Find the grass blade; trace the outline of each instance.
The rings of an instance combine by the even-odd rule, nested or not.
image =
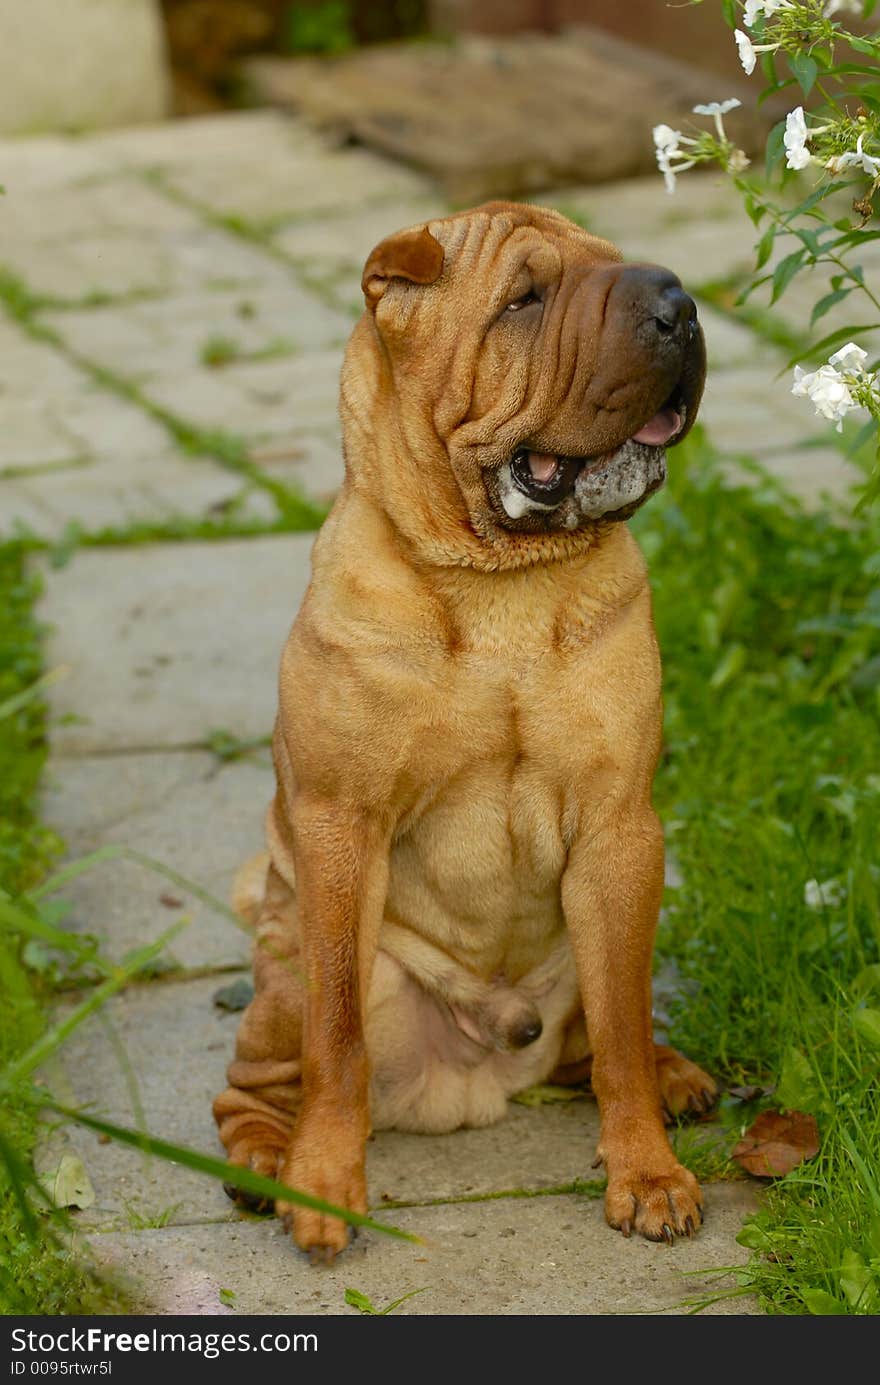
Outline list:
[[[64,951],[87,959],[106,974],[111,970],[111,965],[100,957],[93,943],[65,929],[60,929],[49,923],[30,907],[30,901],[25,897],[23,908],[21,903],[11,899],[0,889],[0,926],[13,932],[36,938]]]
[[[122,859],[139,864],[167,879],[202,902],[214,912],[234,923],[237,927],[250,934],[251,930],[237,914],[209,891],[205,889],[189,878],[160,861],[123,845],[111,844],[73,862],[53,874],[37,888],[29,892],[27,898],[35,902],[50,894],[57,892],[62,887],[94,867],[105,862]]]
[[[0,720],[10,716],[14,714],[37,699],[47,687],[54,683],[67,674],[70,670],[65,666],[61,666],[49,672],[37,679],[27,687],[0,703]]]
[[[114,973],[64,1019],[43,1035],[16,1061],[9,1065],[0,1076],[0,1085],[8,1086],[29,1075],[55,1051],[84,1020],[104,1003],[106,999],[120,989],[148,962],[160,953],[171,939],[186,925],[179,923],[166,930],[158,939],[142,948],[126,963],[114,969]]]
[[[44,1092],[34,1089],[34,1100],[73,1121],[135,1148],[222,1180],[246,1191],[271,1199],[279,1199],[332,1215],[352,1225],[369,1229],[416,1244],[425,1244],[418,1236],[325,1201],[221,1159],[117,1125],[73,1108],[66,1107]]]

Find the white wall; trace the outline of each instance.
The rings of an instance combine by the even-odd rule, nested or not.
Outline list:
[[[167,114],[169,95],[167,64],[159,0],[0,0],[0,133],[20,133],[86,129],[154,121]]]

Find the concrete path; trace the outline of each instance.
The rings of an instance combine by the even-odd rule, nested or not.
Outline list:
[[[273,779],[264,740],[272,725],[278,652],[306,583],[311,536],[269,532],[304,496],[324,502],[341,479],[335,395],[342,346],[359,307],[358,277],[368,250],[388,232],[443,209],[437,194],[421,177],[361,149],[332,149],[299,124],[262,111],[70,140],[41,138],[1,143],[0,344],[0,532],[23,528],[57,544],[42,563],[48,666],[65,670],[52,691],[52,749],[44,809],[75,857],[107,843],[129,844],[225,899],[235,865],[257,846]],[[282,1237],[277,1222],[239,1217],[214,1183],[72,1130],[65,1135],[89,1168],[97,1203],[79,1217],[99,1261],[128,1279],[137,1304],[163,1312],[345,1312],[344,1287],[360,1288],[380,1306],[418,1288],[401,1313],[683,1313],[685,1300],[733,1284],[715,1271],[746,1259],[734,1236],[755,1197],[747,1183],[710,1186],[707,1224],[699,1239],[673,1248],[623,1240],[604,1227],[600,1203],[574,1184],[589,1175],[597,1128],[595,1105],[585,1099],[562,1106],[516,1107],[495,1129],[434,1139],[382,1134],[369,1145],[370,1196],[379,1213],[426,1238],[421,1248],[366,1235],[333,1271],[313,1272]],[[96,935],[120,958],[185,914],[190,920],[159,976],[116,997],[102,1022],[76,1032],[53,1079],[68,1096],[120,1121],[142,1116],[152,1134],[219,1154],[209,1110],[232,1046],[236,1017],[214,1004],[217,989],[247,972],[249,938],[179,886],[138,864],[113,861],[66,888],[71,926]],[[812,500],[822,488],[845,489],[848,473],[805,405],[790,396],[778,352],[745,327],[704,306],[712,370],[703,417],[712,437],[732,451],[755,451]],[[549,197],[637,256],[667,262],[698,289],[750,264],[751,229],[722,183],[683,179],[675,200],[653,179]],[[248,536],[206,541],[205,524],[234,521]],[[732,1297],[708,1311],[756,1311],[753,1301]],[[177,540],[136,545],[121,541],[165,533]],[[824,440],[809,454],[794,451],[806,435]],[[257,742],[245,755],[229,756],[234,743]],[[93,545],[110,530],[116,546]]]

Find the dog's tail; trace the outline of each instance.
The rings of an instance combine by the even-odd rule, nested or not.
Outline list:
[[[270,861],[270,853],[264,850],[254,855],[241,865],[235,875],[232,888],[232,908],[250,927],[255,927],[259,918],[265,896],[267,877]]]

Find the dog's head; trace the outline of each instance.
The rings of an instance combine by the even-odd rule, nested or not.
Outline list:
[[[704,383],[705,347],[694,304],[674,274],[657,266],[624,263],[617,249],[553,211],[528,205],[493,203],[387,237],[373,252],[363,273],[367,310],[353,337],[343,376],[343,413],[386,410],[382,435],[394,439],[396,475],[383,478],[397,502],[402,490],[425,503],[433,491],[447,550],[475,562],[475,540],[490,566],[508,566],[582,549],[610,522],[627,518],[665,479],[665,448],[681,440],[694,422]],[[371,354],[368,392],[352,379],[364,367],[364,350]],[[410,475],[399,476],[401,454]]]

